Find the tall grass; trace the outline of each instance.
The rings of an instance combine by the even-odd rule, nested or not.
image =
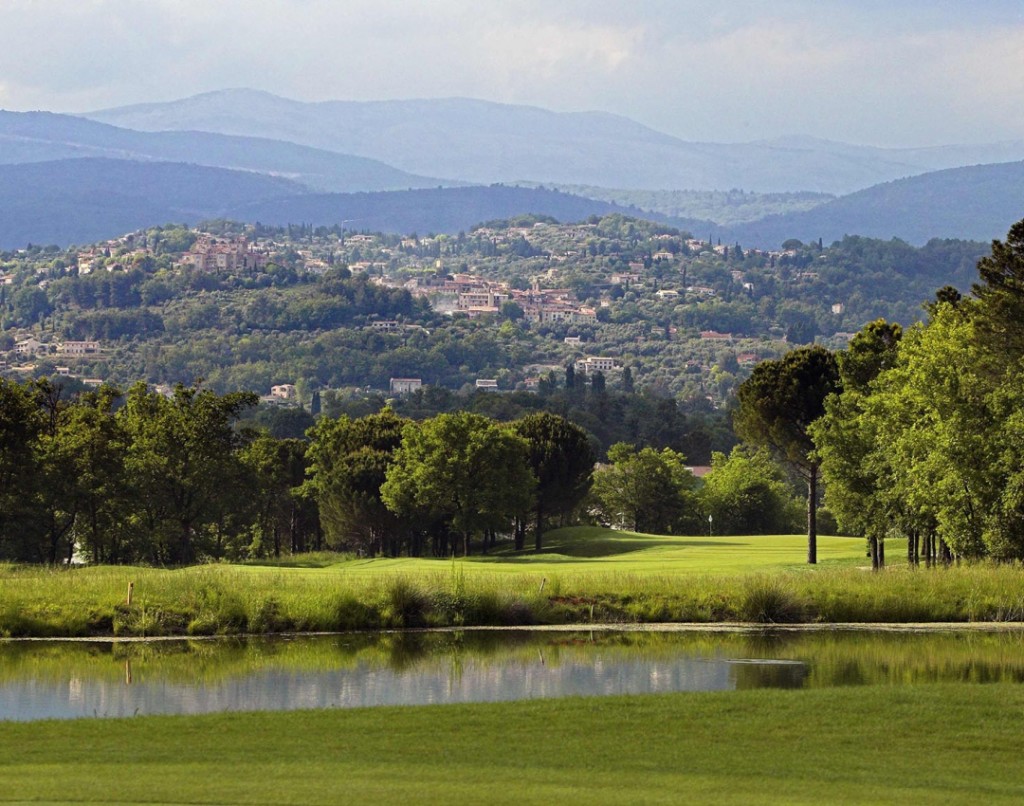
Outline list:
[[[895,568],[876,574],[853,568],[814,569],[729,575],[607,571],[529,574],[496,570],[464,574],[460,563],[446,570],[353,574],[339,568],[245,568],[213,565],[174,570],[116,567],[53,569],[0,566],[0,636],[51,636],[273,633],[409,627],[622,622],[951,622],[1024,620],[1024,571],[1015,566],[980,565],[934,570]],[[126,602],[129,581],[135,584],[131,603]]]

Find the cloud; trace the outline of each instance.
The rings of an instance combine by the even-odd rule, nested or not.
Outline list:
[[[798,132],[878,144],[908,144],[1024,137],[1024,18],[1018,1],[982,0],[967,5],[946,0],[795,0],[714,2],[710,0],[503,0],[498,4],[461,0],[277,0],[273,2],[182,0],[5,0],[0,5],[0,102],[9,108],[75,111],[150,100],[166,100],[223,87],[249,86],[304,100],[469,96],[569,110],[596,109],[621,113],[687,139],[740,140]]]

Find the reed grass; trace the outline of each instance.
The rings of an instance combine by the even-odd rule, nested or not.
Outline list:
[[[683,622],[951,622],[1024,620],[1024,572],[1017,566],[984,564],[936,569],[891,568],[879,573],[847,567],[732,573],[680,574],[614,570],[525,573],[492,564],[466,573],[469,563],[440,561],[432,565],[351,574],[345,565],[322,568],[259,568],[213,565],[176,569],[105,567],[58,569],[0,566],[0,636],[189,635],[326,631],[429,626]],[[131,605],[126,602],[129,581],[135,585]]]

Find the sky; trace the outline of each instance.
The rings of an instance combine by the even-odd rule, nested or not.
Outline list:
[[[0,0],[0,109],[81,112],[141,102],[172,100],[211,90],[249,87],[304,101],[468,97],[568,111],[597,110],[620,114],[686,140],[738,142],[801,134],[880,147],[1024,140],[1024,0],[491,0]]]

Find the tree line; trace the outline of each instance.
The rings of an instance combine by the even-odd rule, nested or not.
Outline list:
[[[795,502],[792,489],[768,455],[737,448],[728,456],[718,452],[701,488],[682,455],[671,448],[615,443],[601,464],[595,436],[559,414],[541,411],[504,422],[470,411],[445,412],[416,421],[388,409],[354,418],[320,416],[302,438],[275,438],[242,416],[257,402],[252,392],[219,394],[205,388],[179,386],[167,397],[139,382],[124,393],[109,385],[70,396],[59,385],[46,380],[18,383],[0,379],[0,560],[51,564],[73,562],[176,565],[214,559],[238,559],[328,549],[371,555],[445,556],[492,550],[500,541],[517,550],[543,550],[543,533],[551,527],[586,521],[653,533],[700,533],[711,514],[718,533],[787,532],[794,524]]]
[[[1001,561],[1024,560],[1024,255],[1024,220],[1013,225],[1005,242],[993,241],[991,254],[978,261],[979,279],[968,298],[948,285],[926,306],[928,319],[907,329],[881,319],[867,324],[838,355],[817,347],[801,348],[776,361],[762,362],[740,387],[736,425],[740,436],[771,449],[808,483],[808,561],[815,562],[817,481],[825,481],[824,501],[844,530],[867,537],[874,568],[884,566],[886,537],[906,537],[908,562],[930,564],[988,557]]]
[[[218,395],[209,390],[179,386],[168,398],[138,383],[124,394],[109,385],[69,398],[58,385],[44,379],[22,384],[0,379],[0,560],[53,563],[81,560],[102,563],[184,564],[207,558],[242,556],[271,547],[299,551],[322,547],[315,504],[300,493],[305,474],[305,443],[300,440],[276,440],[260,433],[235,427],[239,414],[258,400],[252,392]]]

